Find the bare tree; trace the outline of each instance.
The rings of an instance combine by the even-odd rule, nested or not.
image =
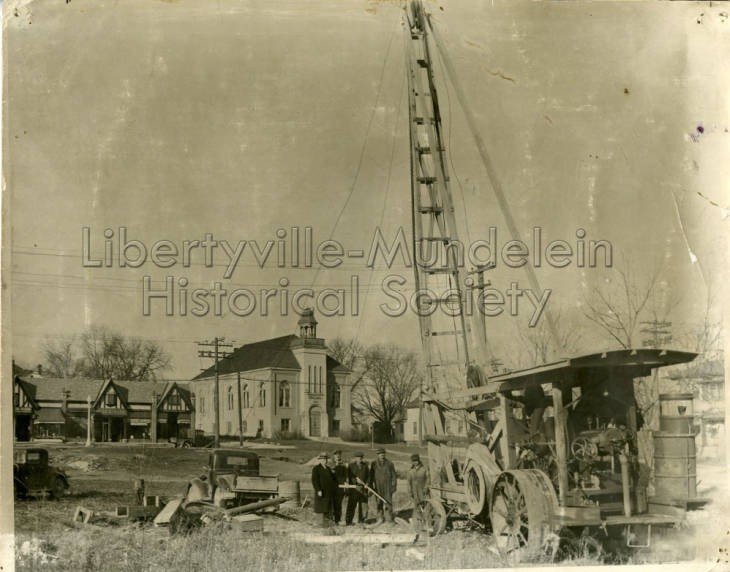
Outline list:
[[[721,321],[713,315],[714,302],[714,298],[711,292],[707,296],[704,315],[702,321],[689,327],[684,333],[679,336],[683,343],[690,349],[706,359],[715,359],[719,358],[722,352],[722,342],[723,342]]]
[[[516,358],[520,367],[530,367],[550,362],[560,358],[570,356],[578,352],[580,336],[580,326],[574,326],[568,325],[562,310],[558,309],[553,315],[553,322],[560,338],[557,342],[560,348],[556,348],[556,342],[553,338],[551,330],[545,320],[541,320],[535,327],[526,327],[518,323],[516,327],[521,344]]]
[[[618,281],[609,280],[605,286],[594,288],[585,301],[586,308],[584,312],[585,317],[599,326],[602,331],[622,348],[634,348],[637,341],[636,335],[641,319],[647,311],[647,306],[653,298],[658,295],[657,288],[661,275],[661,268],[657,268],[643,280],[638,279],[630,266],[626,265],[625,269],[618,268],[614,269],[618,276]],[[664,314],[669,311],[666,304]]]
[[[77,341],[75,337],[70,337],[72,338],[53,341],[54,340],[46,340],[43,346],[43,350],[45,359],[45,369],[48,375],[59,378],[68,378],[82,375],[83,362],[77,354],[76,347]]]
[[[170,357],[161,346],[154,341],[128,337],[99,326],[93,326],[79,337],[55,344],[47,344],[45,348],[47,367],[53,374],[62,377],[82,376],[87,378],[106,379],[110,378],[136,381],[155,379],[172,364]]]
[[[353,393],[353,401],[355,405],[381,423],[392,436],[394,422],[404,413],[408,403],[417,396],[422,383],[422,372],[420,364],[415,353],[391,344],[392,345],[378,345],[368,348],[364,355],[366,373]]]
[[[368,365],[365,356],[366,351],[364,347],[360,342],[353,338],[346,339],[338,337],[328,343],[328,354],[334,358],[351,371],[351,377],[352,385],[356,387],[367,372],[366,366]]]

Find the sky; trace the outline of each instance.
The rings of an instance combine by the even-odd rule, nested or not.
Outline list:
[[[403,275],[407,295],[413,289],[412,272],[398,258],[392,268],[365,265],[378,228],[390,242],[400,228],[410,236],[410,168],[404,34],[400,2],[344,1],[195,2],[191,1],[64,2],[14,2],[6,25],[5,220],[12,230],[5,252],[4,282],[11,287],[10,340],[3,340],[15,359],[27,367],[43,361],[43,343],[77,334],[93,324],[160,342],[174,358],[168,378],[189,379],[210,363],[197,357],[196,341],[221,336],[238,344],[296,332],[296,315],[290,310],[237,316],[224,308],[223,316],[188,314],[168,316],[160,299],[143,315],[143,277],[159,290],[167,276],[187,288],[268,289],[288,290],[342,288],[352,304],[352,279],[358,277],[358,316],[318,316],[320,337],[356,337],[364,343],[392,342],[418,348],[418,323],[411,311],[392,319],[379,306],[391,302],[380,285],[387,274]],[[639,280],[661,265],[665,297],[678,300],[670,316],[679,329],[701,320],[709,291],[719,316],[726,275],[728,104],[728,25],[721,5],[624,2],[426,2],[452,60],[522,236],[539,227],[546,242],[559,239],[575,244],[577,230],[613,246],[614,268],[538,268],[540,287],[552,290],[549,305],[578,330],[586,352],[609,344],[583,317],[584,300],[595,287],[617,282],[616,268],[632,268]],[[489,238],[489,227],[497,227],[499,247],[511,238],[452,87],[438,64],[436,72],[460,236],[465,243]],[[201,248],[192,249],[189,267],[180,256],[166,269],[149,260],[137,267],[119,267],[118,240],[121,227],[149,250],[158,241],[169,241],[181,252],[185,240],[248,241],[231,277],[223,278],[228,260],[220,245],[214,251],[214,266],[208,268]],[[365,257],[349,257],[336,269],[277,264],[279,229],[289,237],[293,227],[311,228],[315,245],[330,238]],[[519,343],[514,333],[531,317],[524,308],[517,317],[489,318],[488,334],[506,348]],[[525,271],[500,265],[488,276],[495,288],[506,290],[513,281],[528,289]],[[112,230],[113,265],[89,266],[104,257],[105,229]],[[259,248],[274,240],[269,262],[260,269],[253,253],[253,240]],[[89,255],[84,263],[83,228],[88,228]]]

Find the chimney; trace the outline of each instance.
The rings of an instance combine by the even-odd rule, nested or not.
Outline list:
[[[42,376],[43,374],[43,368],[42,364],[38,364],[37,367],[37,372],[39,376]]]
[[[157,440],[158,404],[158,397],[157,392],[153,390],[151,397],[150,414],[150,438],[152,442],[156,442]]]

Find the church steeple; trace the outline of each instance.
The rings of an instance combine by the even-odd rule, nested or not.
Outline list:
[[[300,338],[305,339],[313,339],[317,338],[317,331],[316,333],[317,322],[315,318],[313,309],[308,308],[303,311],[299,320],[298,319],[299,333]]]

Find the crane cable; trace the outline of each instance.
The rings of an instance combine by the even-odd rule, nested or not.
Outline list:
[[[466,122],[474,140],[491,186],[509,231],[513,239],[523,242],[505,195],[502,185],[497,175],[496,170],[488,153],[484,142],[476,126],[476,119],[466,99],[465,94],[457,76],[452,62],[446,50],[440,35],[432,24],[430,14],[426,18],[444,67],[466,118]],[[555,349],[559,351],[564,349],[554,318],[547,306],[544,311],[550,333],[555,345]],[[537,293],[542,293],[534,267],[528,262],[525,267],[529,282],[533,290]]]

